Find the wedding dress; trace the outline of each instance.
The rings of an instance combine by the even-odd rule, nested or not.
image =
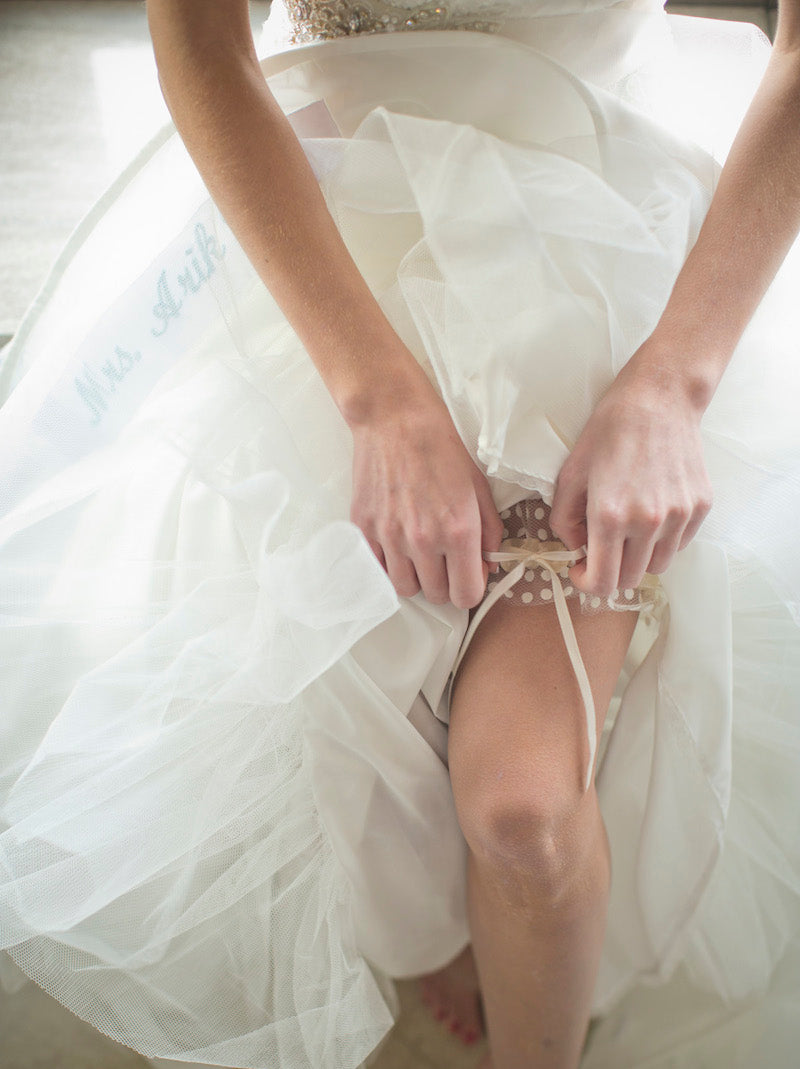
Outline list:
[[[175,132],[169,128],[145,149],[78,227],[15,339],[2,371],[0,422],[0,645],[3,703],[0,725],[0,944],[20,969],[82,1018],[148,1056],[255,1069],[356,1069],[390,1028],[396,1008],[391,979],[435,970],[467,943],[463,847],[445,766],[448,681],[467,630],[466,611],[399,597],[350,518],[350,434],[295,334],[215,208]],[[654,327],[707,208],[726,150],[765,64],[769,44],[753,27],[666,16],[654,0],[448,0],[440,5],[370,0],[274,0],[260,47],[269,87],[293,123],[341,234],[384,312],[445,399],[459,433],[490,482],[498,510],[537,494],[550,503],[557,474],[599,395]],[[601,744],[597,786],[612,848],[612,901],[584,1069],[689,1069],[795,1065],[800,954],[800,435],[797,428],[800,248],[795,246],[749,326],[702,424],[716,504],[698,535],[660,578],[666,603],[639,622]]]

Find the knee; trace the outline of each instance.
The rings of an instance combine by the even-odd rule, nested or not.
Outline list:
[[[606,895],[610,881],[610,864],[607,839],[594,788],[584,795],[577,785],[573,788],[555,782],[533,783],[521,775],[515,785],[504,786],[501,779],[494,789],[476,787],[460,808],[461,825],[474,859],[484,873],[490,876],[511,902],[516,899],[554,906],[564,906],[579,899]]]

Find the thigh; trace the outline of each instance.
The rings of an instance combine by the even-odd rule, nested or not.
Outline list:
[[[581,799],[589,753],[584,706],[553,605],[519,605],[503,599],[490,610],[469,645],[453,685],[451,696],[448,759],[456,804],[460,817],[477,795],[511,792],[550,800],[555,805],[575,806]],[[636,612],[609,611],[586,614],[574,600],[568,604],[580,650],[587,671],[595,703],[598,739],[638,616]]]

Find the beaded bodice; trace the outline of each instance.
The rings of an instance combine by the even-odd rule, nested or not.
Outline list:
[[[291,43],[302,43],[354,34],[427,29],[467,29],[482,32],[493,32],[503,23],[512,8],[520,6],[520,0],[504,3],[492,0],[443,0],[439,3],[405,3],[386,0],[277,0],[283,5],[290,28],[289,32]]]
[[[663,0],[439,0],[349,0],[272,0],[269,19],[264,29],[271,50],[347,36],[400,31],[458,29],[489,33],[497,32],[510,21],[532,19],[542,16],[573,16],[609,8],[659,8]]]

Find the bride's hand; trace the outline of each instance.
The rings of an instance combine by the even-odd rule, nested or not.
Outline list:
[[[645,346],[630,360],[597,405],[558,476],[550,524],[570,550],[586,545],[588,555],[572,567],[569,578],[579,590],[606,597],[616,589],[636,588],[645,573],[658,574],[666,569],[675,554],[692,540],[712,506],[712,490],[704,462],[700,426],[702,411],[677,379],[651,358]]]
[[[502,535],[502,523],[495,507],[487,481],[458,436],[446,406],[425,379],[424,385],[380,406],[366,418],[351,423],[354,445],[353,492],[350,518],[363,532],[400,596],[411,597],[421,590],[429,601],[438,605],[450,601],[460,609],[477,606],[485,591],[489,567],[482,559],[482,551],[498,551]]]

